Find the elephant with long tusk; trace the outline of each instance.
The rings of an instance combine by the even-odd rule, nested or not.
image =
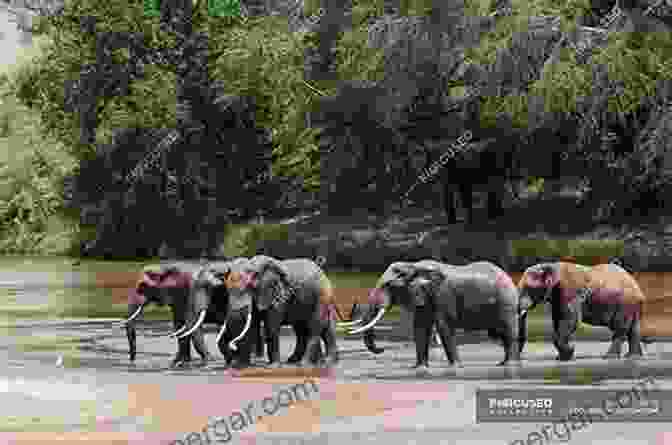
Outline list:
[[[244,338],[255,317],[263,321],[270,365],[279,367],[279,330],[282,325],[287,324],[292,325],[297,335],[297,343],[294,353],[289,360],[290,364],[301,361],[304,365],[315,364],[320,357],[320,340],[324,340],[326,347],[327,364],[332,364],[338,362],[338,354],[335,337],[333,289],[330,281],[322,269],[310,259],[296,259],[281,261],[271,257],[261,255],[252,258],[246,263],[234,264],[223,278],[230,295],[229,316],[227,321],[237,322],[242,328],[232,328],[232,332],[240,332],[229,344],[234,347],[238,341]],[[243,353],[237,366],[241,367],[250,365]]]
[[[568,262],[539,263],[527,268],[519,282],[521,305],[528,310],[539,304],[550,303],[551,307],[554,335],[554,344],[558,353],[557,360],[564,361],[572,360],[574,353],[574,348],[570,343],[580,322],[596,326],[607,326],[613,333],[611,344],[604,358],[620,358],[623,343],[627,340],[629,348],[627,356],[637,359],[643,355],[641,343],[651,343],[653,339],[641,337],[640,329],[643,310],[646,298],[633,276],[620,266],[615,264],[601,264],[590,267]]]
[[[217,318],[221,325],[216,338],[216,342],[220,351],[229,365],[238,368],[249,366],[250,349],[256,345],[258,357],[263,355],[263,344],[261,318],[255,306],[243,316],[238,312],[246,308],[233,307],[233,316],[229,317],[230,309],[229,292],[226,286],[227,281],[232,284],[232,273],[240,269],[249,262],[247,258],[238,258],[232,261],[214,262],[210,263],[197,274],[193,287],[189,305],[192,311],[189,317],[191,321],[186,324],[192,328],[176,336],[188,335],[190,330],[197,326],[200,319],[200,313],[199,308],[217,306]],[[294,352],[289,359],[290,364],[296,362],[303,356],[307,342],[305,330],[297,324],[293,325],[297,337],[297,341]],[[319,360],[320,350],[313,355],[313,361]]]
[[[202,265],[186,262],[154,264],[144,267],[134,288],[129,292],[128,303],[128,318],[120,323],[120,327],[125,327],[129,346],[129,360],[134,363],[136,356],[136,331],[135,324],[138,318],[149,304],[154,303],[162,306],[167,304],[172,308],[173,324],[178,333],[186,331],[186,305],[192,282],[192,275]],[[170,366],[176,366],[191,361],[191,344],[192,340],[196,350],[203,360],[207,360],[211,358],[204,341],[202,330],[190,332],[190,335],[179,339],[177,353]]]
[[[263,344],[260,340],[261,336],[261,326],[258,321],[258,317],[252,318],[252,313],[246,320],[246,331],[252,327],[253,334],[244,345],[244,351],[241,352],[236,344],[241,339],[239,338],[233,342],[224,335],[235,328],[229,320],[229,293],[222,278],[230,271],[232,265],[247,262],[248,258],[238,258],[228,261],[217,261],[208,263],[196,273],[186,305],[187,309],[186,321],[183,329],[171,334],[179,339],[190,335],[198,330],[208,320],[215,321],[220,327],[217,334],[216,341],[218,347],[228,364],[237,356],[244,355],[249,356],[253,347],[257,346],[256,351],[258,356],[263,355]]]
[[[494,264],[487,262],[477,262],[462,266],[453,266],[430,260],[416,262],[397,262],[390,264],[370,293],[368,300],[369,308],[360,324],[348,333],[357,334],[372,329],[390,307],[397,304],[414,313],[414,340],[416,344],[416,368],[428,368],[429,348],[432,329],[435,324],[448,360],[453,366],[461,366],[456,345],[456,327],[468,330],[487,330],[490,337],[502,341],[505,349],[505,358],[499,365],[520,361],[520,343],[524,341],[524,330],[519,329],[521,309],[519,305],[518,290],[507,273]]]

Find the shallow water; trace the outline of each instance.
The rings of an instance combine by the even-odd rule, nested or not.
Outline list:
[[[66,432],[65,440],[75,441],[88,431],[87,442],[169,443],[191,431],[200,431],[212,416],[228,415],[253,400],[259,400],[310,376],[320,383],[318,398],[258,422],[239,435],[257,443],[363,443],[372,441],[390,443],[502,443],[539,428],[532,424],[516,426],[523,432],[513,431],[510,424],[475,424],[474,417],[474,390],[486,386],[528,387],[532,385],[605,386],[617,383],[626,386],[633,380],[652,374],[665,387],[672,379],[672,343],[655,343],[647,348],[647,359],[640,362],[604,361],[598,357],[606,350],[608,335],[578,343],[575,362],[557,364],[552,344],[546,342],[528,344],[522,367],[495,367],[503,355],[502,347],[487,341],[484,335],[459,335],[458,342],[464,369],[450,369],[441,348],[430,349],[430,371],[421,375],[414,371],[415,350],[412,343],[397,341],[404,338],[396,322],[385,322],[379,331],[384,352],[376,356],[365,349],[360,339],[338,339],[341,361],[333,370],[308,370],[285,365],[279,370],[265,369],[265,358],[254,358],[255,368],[239,375],[226,370],[214,342],[216,327],[206,326],[206,344],[217,359],[204,367],[192,351],[194,362],[185,369],[171,370],[168,366],[177,346],[165,335],[172,331],[167,315],[138,323],[138,359],[130,365],[125,333],[113,323],[126,313],[122,294],[131,286],[142,263],[130,262],[94,262],[72,267],[68,258],[0,258],[0,305],[5,317],[0,345],[0,390],[6,402],[0,412],[0,444],[18,439],[30,444],[28,432]],[[595,424],[586,432],[577,433],[572,443],[598,443],[617,432],[617,443],[663,443],[665,424]],[[375,282],[375,274],[330,274],[336,287],[363,290]],[[286,360],[294,346],[294,335],[286,331],[281,340],[281,358]],[[105,316],[92,319],[70,315],[78,312]],[[21,431],[12,436],[2,431]],[[53,439],[40,438],[35,443]]]

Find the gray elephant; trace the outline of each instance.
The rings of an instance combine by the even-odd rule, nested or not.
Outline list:
[[[632,275],[617,264],[602,264],[591,267],[565,262],[539,263],[527,268],[519,282],[521,305],[525,313],[540,303],[551,303],[554,337],[554,344],[558,352],[557,360],[568,361],[574,357],[574,347],[569,343],[581,321],[591,325],[609,327],[613,333],[611,344],[604,358],[620,358],[623,344],[627,338],[629,348],[627,356],[636,358],[642,356],[641,342],[650,343],[651,339],[641,337],[640,330],[642,311],[646,298]]]
[[[161,306],[168,304],[172,310],[174,328],[186,328],[186,306],[192,282],[192,274],[200,268],[200,264],[184,262],[185,263],[165,263],[150,265],[143,268],[141,275],[135,287],[130,291],[128,299],[128,318],[120,323],[125,327],[129,346],[129,360],[134,363],[136,356],[136,334],[135,321],[142,313],[145,307],[152,302]],[[170,366],[177,366],[191,361],[191,340],[196,350],[203,360],[207,360],[211,358],[204,341],[202,330],[195,330],[188,336],[181,338],[178,342],[178,351]]]
[[[250,366],[250,347],[263,345],[261,323],[263,319],[254,305],[248,317],[228,317],[230,305],[229,294],[226,284],[228,278],[229,283],[232,279],[231,273],[245,269],[245,265],[250,261],[244,258],[239,258],[233,261],[211,263],[200,271],[195,280],[190,305],[192,312],[189,323],[199,319],[198,315],[200,308],[207,306],[209,311],[214,307],[218,308],[218,320],[222,321],[216,341],[229,366],[236,359],[234,367],[238,368]],[[297,339],[294,352],[287,362],[292,363],[299,362],[305,353],[307,342],[306,331],[300,324],[294,323],[293,326]],[[321,354],[321,349],[318,345],[311,358],[313,362],[319,361]],[[323,339],[326,343],[328,339],[327,333],[323,329]],[[242,338],[246,338],[241,347],[236,345]],[[193,325],[190,330],[179,335],[189,335],[189,331],[198,327]],[[288,324],[288,320],[283,320],[283,324]],[[263,355],[257,348],[258,355]],[[246,334],[251,331],[251,335]]]
[[[456,345],[456,328],[460,327],[466,330],[488,330],[489,337],[503,341],[505,356],[500,365],[520,360],[520,343],[526,340],[520,337],[524,331],[519,329],[519,307],[518,290],[507,273],[497,266],[488,262],[477,262],[462,266],[453,266],[430,260],[415,262],[395,262],[388,267],[369,294],[370,309],[358,324],[365,323],[348,332],[354,334],[369,330],[380,320],[391,305],[401,305],[414,313],[414,340],[416,344],[416,368],[427,368],[432,327],[436,324],[446,356],[451,365],[461,366]]]
[[[325,340],[327,364],[335,364],[338,360],[334,319],[335,305],[332,285],[324,272],[316,263],[309,259],[294,259],[281,261],[271,257],[261,255],[253,257],[247,264],[236,264],[224,278],[230,297],[230,319],[237,319],[245,312],[248,320],[257,315],[263,321],[270,366],[279,366],[279,333],[281,325],[286,324],[292,325],[297,335],[297,347],[292,361],[301,361],[304,366],[314,363],[320,347],[320,339]],[[250,321],[247,321],[239,337],[243,336],[249,328]]]

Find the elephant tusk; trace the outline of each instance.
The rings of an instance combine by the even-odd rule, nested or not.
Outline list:
[[[249,329],[251,325],[252,317],[252,312],[251,309],[248,313],[246,323],[241,333],[229,343],[229,346],[231,350],[236,351],[238,347],[234,344],[245,336]]]
[[[168,337],[174,337],[178,335],[184,331],[187,327],[187,325],[185,322],[181,327],[174,332],[168,335]]]
[[[219,344],[220,340],[223,335],[225,331],[227,326],[227,322],[225,321],[218,333],[216,339],[216,343]]]
[[[443,344],[441,338],[441,337],[438,332],[435,331],[434,333],[435,337],[435,340],[438,345],[442,345]]]
[[[520,319],[521,318],[527,314],[528,310],[526,309],[522,311],[521,311],[519,315]]]
[[[349,332],[350,335],[360,333],[369,329],[373,327],[383,316],[386,310],[386,308],[384,307],[380,309],[378,313],[373,320],[364,326],[359,327],[356,329]]]
[[[180,339],[192,334],[196,329],[198,329],[203,322],[205,318],[206,314],[206,310],[204,309],[200,311],[199,317],[195,324],[188,330],[180,335],[176,338]]]
[[[144,308],[145,304],[142,304],[129,318],[119,323],[118,327],[123,327],[136,318],[137,318]]]
[[[354,326],[363,322],[363,320],[361,317],[360,319],[353,321],[342,322],[338,322],[335,324],[339,327],[350,327]]]

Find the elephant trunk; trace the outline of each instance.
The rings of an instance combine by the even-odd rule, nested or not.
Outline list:
[[[141,304],[128,304],[128,311],[129,315],[127,319],[120,324],[125,327],[129,346],[129,358],[132,363],[135,359],[136,355],[136,339],[137,337],[134,320],[136,318],[141,314],[144,307],[145,307],[145,303]]]
[[[186,337],[190,335],[200,327],[203,323],[204,322],[207,310],[206,309],[202,309],[199,314],[198,318],[192,327],[186,331],[180,334],[177,338],[180,339]],[[185,323],[186,327],[187,323]]]
[[[246,335],[250,328],[252,323],[252,308],[250,308],[247,313],[246,322],[240,334],[229,343],[230,350],[236,351],[237,349],[236,343],[240,340]]]
[[[379,354],[384,352],[384,348],[380,348],[376,346],[375,339],[375,333],[373,329],[365,331],[363,338],[364,343],[367,349],[371,352],[375,354]]]
[[[519,352],[522,352],[524,348],[527,341],[527,310],[524,310],[519,316],[519,336],[518,340]]]
[[[357,325],[363,323],[372,309],[370,305],[365,303],[363,304],[354,304],[351,311],[350,318],[355,321],[352,321],[340,323],[339,326],[344,327],[349,327],[353,328]],[[384,352],[384,348],[377,347],[375,340],[375,329],[369,329],[364,332],[363,338],[364,344],[369,351],[375,354],[379,354]],[[373,317],[368,316],[369,319]]]

